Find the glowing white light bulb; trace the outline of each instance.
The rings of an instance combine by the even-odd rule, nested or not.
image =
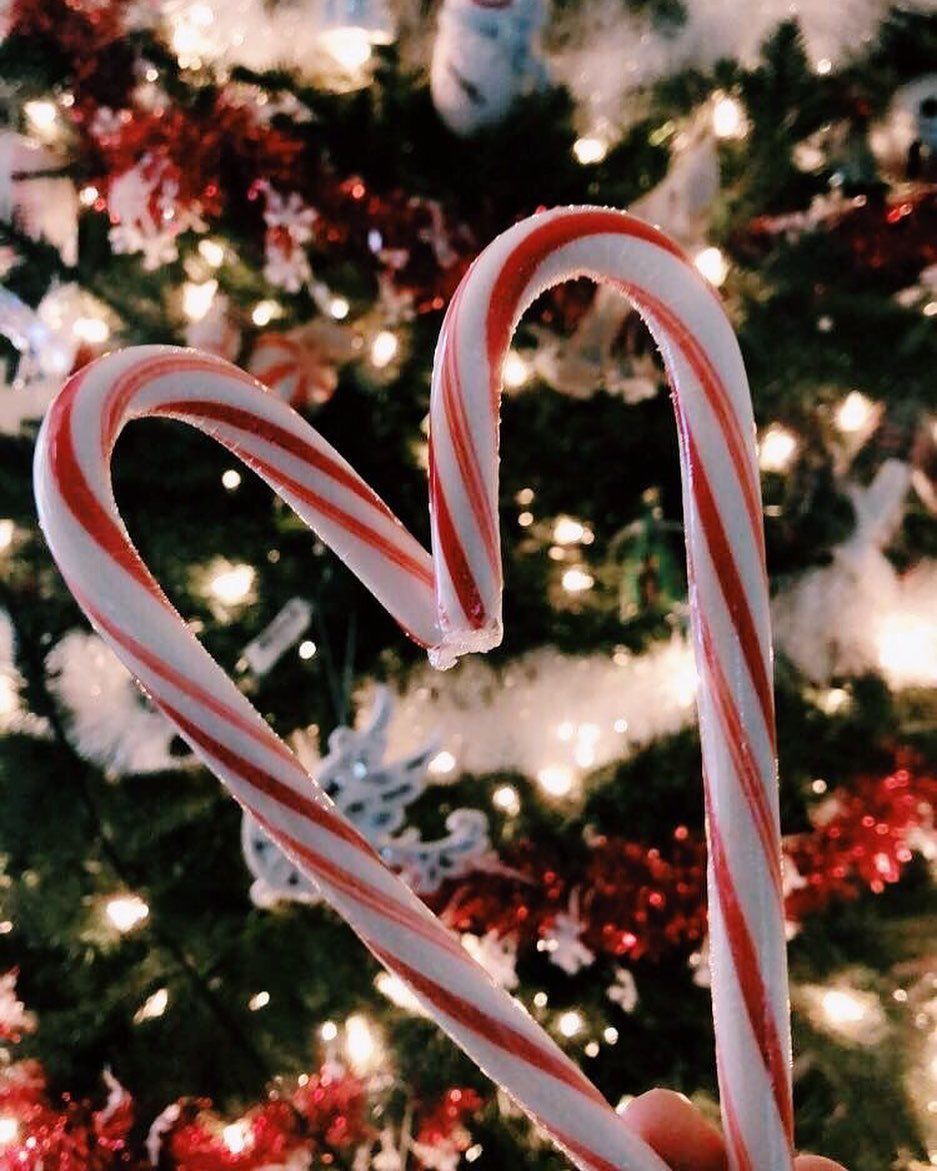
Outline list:
[[[202,257],[211,267],[218,268],[224,263],[225,257],[225,247],[219,242],[212,239],[203,239],[198,246],[199,253]]]
[[[571,567],[564,572],[561,580],[563,589],[568,593],[581,593],[590,590],[594,584],[594,577],[580,567]]]
[[[585,525],[577,519],[567,516],[559,516],[554,523],[553,538],[556,543],[562,545],[567,545],[581,542],[587,530]]]
[[[839,989],[829,989],[823,993],[821,1000],[821,1007],[824,1014],[830,1023],[834,1025],[844,1025],[857,1024],[863,1021],[869,1013],[862,1000],[853,993]]]
[[[393,360],[399,351],[399,341],[396,335],[389,330],[381,330],[375,336],[371,345],[370,355],[372,364],[379,369],[386,368]]]
[[[533,1002],[536,1007],[541,1009],[546,1007],[548,1003],[548,996],[546,992],[542,991],[538,991],[533,998]]]
[[[248,1006],[251,1011],[258,1011],[269,1005],[271,998],[270,993],[265,990],[261,990],[253,995],[248,1002]]]
[[[19,1136],[20,1127],[17,1118],[11,1115],[0,1115],[0,1147],[8,1146],[15,1142]]]
[[[584,1021],[582,1016],[578,1011],[572,1010],[568,1010],[560,1015],[557,1022],[557,1028],[561,1035],[566,1038],[571,1038],[577,1035],[581,1031],[584,1026]]]
[[[380,1046],[376,1033],[367,1018],[361,1014],[354,1014],[345,1021],[345,1053],[351,1067],[358,1073],[364,1073],[374,1065],[379,1056]]]
[[[220,571],[213,577],[210,583],[211,592],[217,600],[226,605],[235,605],[244,601],[250,593],[255,579],[255,570],[247,564],[240,564]]]
[[[94,317],[81,317],[76,319],[72,327],[73,335],[90,344],[96,345],[105,342],[111,334],[107,323],[102,318]]]
[[[572,149],[576,160],[582,165],[594,165],[604,160],[608,151],[608,144],[600,138],[590,135],[578,138],[575,142]]]
[[[330,30],[322,35],[320,40],[323,47],[346,72],[353,73],[362,68],[371,59],[372,51],[370,36],[365,28],[349,26]]]
[[[612,1026],[604,1028],[603,1035],[603,1039],[606,1044],[612,1045],[616,1044],[619,1038],[618,1030]]]
[[[311,660],[317,653],[317,644],[312,640],[307,639],[302,641],[299,646],[298,651],[299,657],[305,661]]]
[[[325,1021],[320,1029],[320,1038],[327,1043],[334,1041],[338,1035],[338,1027],[336,1023],[332,1021]]]
[[[251,316],[252,322],[259,327],[264,327],[281,314],[281,306],[277,301],[270,299],[259,301],[254,307]]]
[[[446,775],[452,772],[456,766],[456,758],[451,752],[444,750],[436,754],[430,761],[428,765],[428,770],[435,775]]]
[[[555,797],[567,797],[572,791],[575,784],[575,774],[570,766],[560,765],[549,765],[538,770],[536,777],[538,784],[549,795]]]
[[[520,527],[525,528],[529,527],[533,524],[534,518],[533,514],[529,511],[526,510],[519,513],[517,520]]]
[[[97,187],[89,184],[81,188],[79,195],[79,200],[82,206],[87,207],[92,207],[100,196],[100,193]]]
[[[0,551],[8,549],[12,543],[15,532],[15,524],[10,518],[0,519]]]
[[[828,75],[832,69],[832,61],[826,57],[821,57],[816,63],[816,72],[822,76]]]
[[[492,796],[492,805],[509,816],[515,816],[520,812],[521,804],[519,795],[516,789],[510,785],[502,785],[497,788]]]
[[[58,109],[54,102],[47,100],[32,100],[26,102],[23,108],[31,130],[43,135],[47,135],[55,128],[58,116]]]
[[[777,424],[771,424],[764,433],[758,445],[759,466],[765,471],[782,473],[788,469],[794,458],[799,446],[797,436],[787,428]]]
[[[243,1119],[225,1126],[222,1133],[223,1142],[229,1151],[235,1155],[243,1153],[253,1143],[253,1134],[249,1122]]]
[[[858,391],[851,391],[838,406],[835,413],[836,426],[842,431],[847,433],[860,431],[867,425],[873,414],[874,406],[870,399]]]
[[[934,652],[937,647],[937,622],[922,615],[897,611],[882,616],[876,638],[879,665],[892,686],[933,686],[937,679],[937,661],[934,657]]]
[[[137,895],[122,895],[110,898],[105,907],[106,914],[112,925],[122,934],[127,933],[146,920],[149,915],[149,906]]]
[[[218,288],[218,280],[212,279],[201,283],[188,282],[183,286],[182,305],[184,314],[190,321],[195,322],[202,320],[209,311]]]
[[[167,988],[161,988],[150,995],[134,1016],[134,1023],[140,1023],[152,1019],[156,1019],[164,1015],[169,1003],[169,994]]]
[[[743,137],[745,132],[745,114],[741,103],[735,98],[721,93],[714,102],[712,113],[712,128],[717,138],[730,139]]]
[[[709,246],[699,251],[694,257],[694,264],[703,277],[715,287],[720,287],[725,281],[729,273],[729,265],[723,252],[717,246]]]
[[[241,485],[242,478],[239,472],[235,469],[227,469],[221,476],[223,486],[229,491],[234,491]]]
[[[347,318],[350,311],[350,304],[347,299],[341,296],[334,296],[329,303],[329,310],[330,314],[334,319],[339,321]]]
[[[483,1154],[483,1146],[479,1143],[475,1143],[466,1150],[464,1154],[465,1161],[469,1163],[475,1162]]]
[[[381,972],[375,979],[375,987],[394,1004],[416,1015],[425,1016],[425,1012],[417,999],[406,984],[398,977],[388,972]]]
[[[504,385],[511,389],[519,389],[528,379],[530,375],[529,366],[522,356],[515,350],[510,350],[505,357],[502,367],[502,380]]]

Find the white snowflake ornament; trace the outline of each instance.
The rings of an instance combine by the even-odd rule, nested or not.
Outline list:
[[[626,1013],[632,1013],[638,1005],[639,995],[634,977],[630,970],[618,966],[614,973],[614,983],[607,988],[606,993],[609,1000],[616,1004]]]
[[[581,935],[584,925],[579,912],[579,889],[572,892],[567,910],[556,915],[546,945],[546,950],[552,963],[569,975],[573,975],[594,962],[595,956],[582,940]]]
[[[510,935],[499,936],[496,931],[490,930],[483,936],[478,936],[468,933],[462,934],[461,941],[464,948],[486,971],[499,986],[509,991],[515,990],[519,983],[516,968],[518,940],[516,936]]]

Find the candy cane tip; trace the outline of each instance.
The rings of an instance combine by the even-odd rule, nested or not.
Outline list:
[[[439,642],[428,648],[428,657],[431,665],[438,670],[447,670],[454,666],[460,657],[470,654],[485,653],[499,646],[503,639],[503,625],[498,621],[477,629],[451,630],[444,632]]]

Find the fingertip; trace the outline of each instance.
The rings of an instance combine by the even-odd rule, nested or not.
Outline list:
[[[727,1164],[724,1145],[719,1131],[705,1119],[686,1097],[673,1091],[657,1088],[642,1095],[629,1104],[623,1116],[628,1126],[642,1137],[674,1171],[726,1171]],[[830,1171],[819,1167],[811,1171]]]
[[[845,1171],[842,1165],[824,1157],[811,1155],[804,1155],[797,1158],[794,1163],[795,1171]]]

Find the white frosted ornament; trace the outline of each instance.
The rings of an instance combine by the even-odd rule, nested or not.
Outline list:
[[[539,37],[545,16],[542,0],[507,0],[485,3],[480,0],[444,0],[440,13],[430,75],[432,97],[438,113],[449,128],[459,136],[469,136],[485,126],[496,124],[503,119],[517,98],[542,86],[547,77],[540,53]]]

